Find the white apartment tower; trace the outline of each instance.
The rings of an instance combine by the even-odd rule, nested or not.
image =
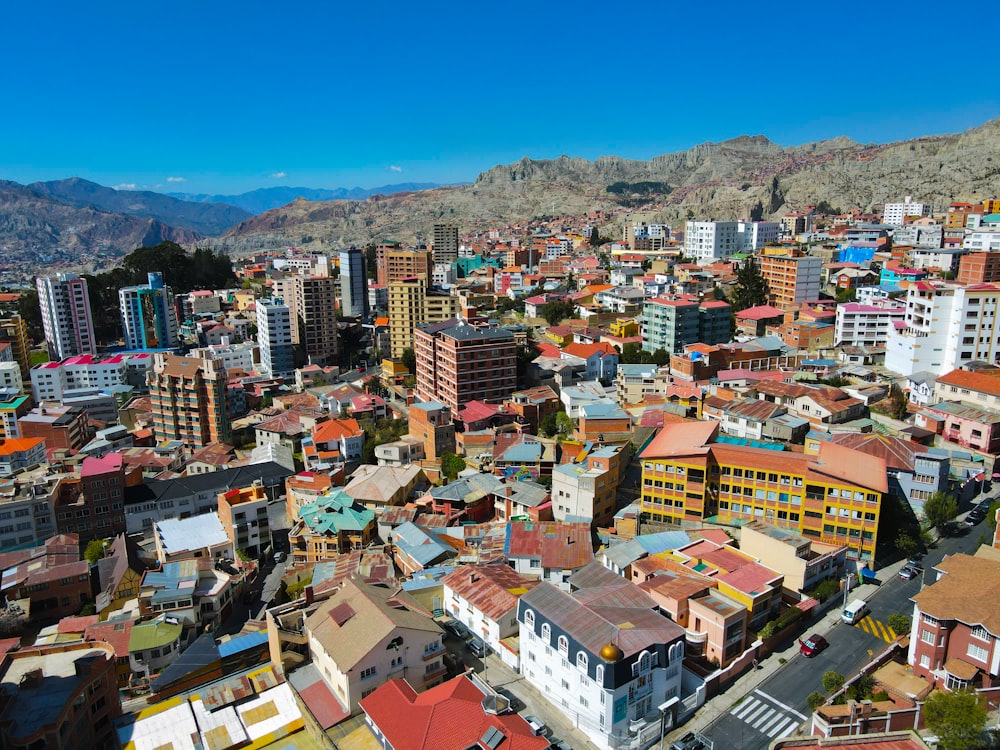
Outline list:
[[[930,208],[928,204],[913,202],[911,196],[906,196],[904,202],[898,203],[885,203],[883,213],[883,223],[888,225],[897,226],[903,226],[905,218],[909,216],[926,216]]]
[[[256,301],[257,336],[260,353],[260,373],[269,377],[293,378],[295,373],[294,360],[294,346],[292,340],[290,308],[279,298],[267,298]]]
[[[939,376],[976,360],[994,363],[1000,361],[1000,331],[997,327],[997,317],[1000,310],[1000,286],[985,284],[964,286],[959,284],[921,281],[910,285],[907,295],[905,319],[890,328],[887,341],[885,368],[905,376],[925,370]]]
[[[684,255],[703,265],[725,259],[737,253],[756,251],[779,240],[782,225],[778,222],[716,221],[687,221],[684,240]]]
[[[96,355],[96,342],[86,280],[72,274],[59,274],[54,276],[38,277],[36,281],[44,332],[51,360],[59,360],[82,354]]]

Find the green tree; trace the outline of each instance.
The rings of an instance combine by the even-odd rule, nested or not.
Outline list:
[[[753,307],[766,304],[768,300],[768,286],[755,257],[751,256],[744,261],[737,270],[736,282],[732,299],[733,310],[737,312]]]
[[[900,532],[897,536],[894,543],[897,550],[903,555],[907,557],[911,556],[918,549],[918,542],[909,534],[905,532]]]
[[[44,338],[40,306],[37,289],[33,287],[20,292],[15,311],[26,323],[28,339],[36,343],[41,342]]]
[[[939,491],[934,493],[924,502],[924,515],[930,527],[939,528],[943,526],[957,515],[958,511],[958,502],[953,496]]]
[[[856,289],[838,289],[836,293],[836,301],[839,303],[844,303],[856,301]]]
[[[563,411],[559,411],[556,416],[556,420],[557,432],[563,435],[567,435],[573,432],[575,425],[572,419]]]
[[[827,699],[825,695],[819,692],[815,691],[807,695],[807,704],[811,711],[815,711],[826,702]]]
[[[603,240],[601,239],[598,228],[596,226],[591,228],[591,233],[589,239],[589,244],[591,248],[595,248],[599,247]]]
[[[543,417],[539,422],[539,432],[542,436],[551,437],[558,433],[557,416],[557,412],[552,412]]]
[[[665,350],[661,348],[652,353],[652,362],[662,367],[670,363],[670,354]]]
[[[822,676],[821,684],[826,692],[832,693],[840,689],[843,685],[845,681],[845,676],[835,671],[827,671]]]
[[[888,615],[886,619],[886,624],[898,635],[904,635],[910,633],[911,623],[911,617],[903,613],[893,612]]]
[[[401,358],[403,364],[410,374],[416,375],[416,362],[414,348],[405,348],[402,353]]]
[[[847,697],[852,700],[859,701],[871,698],[875,685],[875,679],[868,673],[864,673],[857,678],[848,688],[847,693]]]
[[[623,345],[619,359],[620,364],[649,364],[654,362],[653,354],[642,349],[640,345],[633,342],[630,342]]]
[[[564,319],[578,317],[575,303],[569,299],[563,300],[553,300],[543,305],[540,312],[542,316],[550,326],[554,326]]]
[[[942,750],[967,750],[977,746],[988,716],[988,711],[980,696],[972,690],[967,689],[949,692],[934,691],[928,698],[923,707],[923,716],[927,726],[939,739]]]
[[[455,454],[446,452],[442,454],[440,461],[442,473],[450,480],[456,479],[460,472],[466,468],[467,464],[464,458]]]
[[[90,564],[94,564],[104,556],[104,542],[100,539],[92,539],[87,545],[84,552],[84,557]]]

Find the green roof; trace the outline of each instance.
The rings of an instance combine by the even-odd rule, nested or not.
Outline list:
[[[183,627],[179,620],[168,622],[165,616],[155,620],[135,625],[132,630],[129,641],[129,653],[159,648],[175,641],[180,637]]]
[[[375,513],[356,501],[340,488],[334,488],[314,501],[301,507],[298,512],[299,517],[311,531],[318,534],[337,533],[341,531],[362,531],[374,521]]]

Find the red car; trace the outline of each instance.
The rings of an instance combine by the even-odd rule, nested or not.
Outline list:
[[[812,634],[804,641],[800,642],[800,650],[803,656],[807,657],[811,657],[823,650],[829,645],[825,638],[818,634]]]

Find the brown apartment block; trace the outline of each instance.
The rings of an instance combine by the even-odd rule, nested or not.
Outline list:
[[[381,285],[387,285],[391,282],[414,276],[423,275],[430,280],[433,269],[433,257],[431,251],[421,248],[402,248],[398,246],[389,246],[383,245],[376,248],[376,264],[377,282]]]
[[[25,438],[44,438],[48,450],[62,448],[75,451],[83,447],[91,438],[86,409],[79,407],[63,406],[55,402],[43,402],[37,406],[18,420],[20,435]]]
[[[42,546],[8,552],[0,553],[0,566],[4,571],[4,593],[8,601],[29,598],[31,618],[39,620],[57,620],[67,616],[78,614],[82,607],[93,600],[88,561],[80,559],[80,538],[73,534],[60,534],[50,537]]]
[[[0,661],[0,682],[15,689],[0,691],[0,746],[9,750],[89,750],[118,747],[112,722],[122,713],[116,676],[116,655],[113,645],[97,641],[28,648],[8,652]]]
[[[456,449],[455,427],[452,418],[452,411],[446,406],[435,401],[415,402],[409,407],[408,434],[422,441],[426,459],[432,461],[438,460],[443,453],[454,453]]]
[[[980,252],[965,255],[961,257],[957,280],[961,284],[1000,283],[1000,253],[992,252]]]
[[[498,404],[509,398],[516,388],[516,346],[512,332],[501,328],[478,328],[461,321],[453,320],[419,327],[414,330],[414,346],[417,369],[416,393],[421,400],[437,400],[449,407],[455,413],[468,402],[475,400]]]
[[[83,545],[95,538],[105,538],[126,532],[126,519],[123,507],[126,482],[124,461],[121,454],[113,452],[99,458],[89,456],[83,459],[76,472],[62,475],[63,479],[55,505],[57,531],[61,534],[76,534]]]
[[[227,372],[221,360],[208,358],[198,359],[157,352],[154,356],[154,365],[148,377],[153,417],[153,427],[157,440],[181,440],[188,448],[197,448],[212,443],[228,443],[230,432],[227,393]]]

